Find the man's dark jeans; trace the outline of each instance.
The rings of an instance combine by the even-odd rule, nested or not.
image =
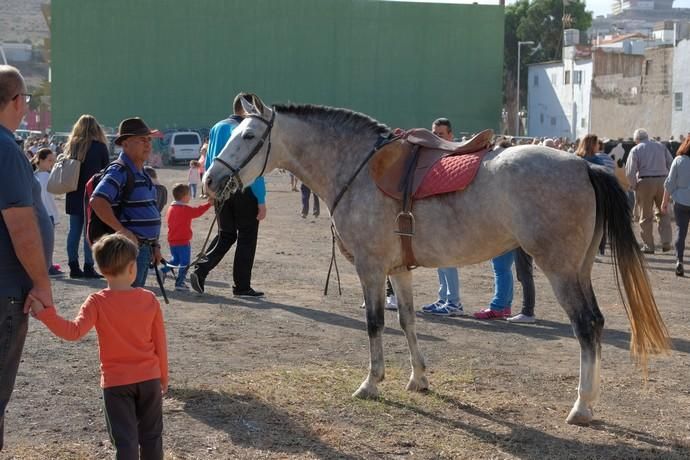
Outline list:
[[[208,274],[223,258],[235,242],[237,242],[233,266],[234,289],[238,291],[245,291],[251,288],[251,277],[256,249],[259,223],[257,219],[258,209],[258,203],[250,188],[241,192],[237,192],[224,202],[220,209],[216,209],[219,231],[210,244],[205,262],[197,264],[197,273],[205,278]]]
[[[533,262],[532,257],[525,252],[522,248],[515,249],[515,258],[516,274],[519,282],[521,283],[523,292],[523,304],[521,313],[528,316],[534,316],[535,300],[535,288],[533,276]]]
[[[6,408],[12,393],[19,364],[28,328],[28,315],[23,313],[23,299],[3,297],[0,300],[0,451],[4,444],[4,419]]]

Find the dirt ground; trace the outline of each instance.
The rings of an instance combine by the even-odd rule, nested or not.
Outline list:
[[[332,285],[328,297],[322,294],[331,251],[329,221],[324,207],[320,218],[299,218],[300,194],[290,191],[288,175],[273,173],[268,179],[268,219],[261,224],[253,285],[267,294],[262,300],[233,299],[230,256],[209,277],[205,296],[170,291],[171,303],[164,308],[170,355],[171,389],[164,402],[166,459],[188,459],[385,458],[455,459],[690,458],[690,385],[687,378],[690,361],[690,279],[676,277],[671,253],[647,257],[656,297],[676,347],[670,356],[652,360],[647,383],[629,359],[629,325],[617,293],[609,257],[594,265],[594,288],[606,318],[602,371],[602,394],[591,427],[568,426],[564,420],[575,399],[580,352],[564,312],[557,303],[542,273],[536,269],[538,324],[524,326],[462,318],[417,317],[420,343],[427,360],[431,390],[428,394],[411,394],[403,390],[409,374],[407,347],[394,312],[386,312],[385,346],[387,373],[377,401],[352,400],[351,394],[367,374],[368,346],[359,285],[352,266],[339,256],[343,295]],[[40,323],[32,320],[16,387],[6,418],[6,449],[0,458],[35,459],[100,459],[114,455],[105,428],[99,377],[96,333],[91,332],[78,344],[54,338]],[[461,269],[462,301],[469,312],[486,306],[493,295],[493,279],[489,262]],[[60,312],[72,317],[89,292],[104,287],[103,282],[62,279],[55,281],[54,290]],[[415,300],[418,305],[436,300],[437,278],[434,269],[415,270]],[[195,222],[194,246],[199,249],[211,219],[209,214]],[[186,177],[186,169],[158,170],[167,186]],[[58,227],[56,261],[65,265],[64,237],[66,221]],[[515,309],[520,305],[521,291],[516,284]],[[153,276],[147,285],[157,291]]]

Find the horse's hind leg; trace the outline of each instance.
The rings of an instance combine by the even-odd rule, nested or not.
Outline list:
[[[410,271],[405,271],[390,276],[393,287],[398,300],[398,313],[400,325],[406,336],[409,349],[412,372],[408,383],[406,389],[410,391],[424,391],[428,390],[429,385],[425,374],[426,366],[418,345],[415,326],[415,315],[413,302],[412,285],[412,275]]]
[[[604,324],[604,319],[599,310],[589,280],[582,282],[578,280],[578,276],[574,274],[566,276],[554,275],[548,275],[557,298],[570,318],[573,329],[581,347],[580,368],[580,377],[578,391],[578,397],[566,420],[570,424],[588,424],[593,419],[593,407],[598,398],[599,392],[599,375],[601,351],[601,336]]]
[[[385,295],[385,275],[381,272],[372,274],[373,270],[357,267],[358,272],[363,289],[366,308],[366,319],[370,350],[370,363],[368,376],[352,396],[365,399],[372,399],[378,396],[377,384],[383,380],[385,376],[382,336],[385,325],[384,313]]]

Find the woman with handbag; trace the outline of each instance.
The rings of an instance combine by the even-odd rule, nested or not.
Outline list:
[[[82,115],[75,124],[67,140],[64,154],[81,162],[78,181],[76,190],[66,193],[66,212],[69,216],[69,231],[67,237],[67,250],[70,273],[70,278],[103,278],[100,274],[95,271],[92,253],[88,242],[85,236],[85,222],[84,205],[85,185],[91,177],[109,164],[109,155],[104,132],[96,119],[90,115]],[[79,258],[79,245],[83,240],[84,270],[80,269]]]

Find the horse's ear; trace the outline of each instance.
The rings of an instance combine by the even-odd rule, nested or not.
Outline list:
[[[262,115],[266,120],[270,120],[273,114],[273,110],[269,107],[265,105],[263,105],[263,113]]]
[[[254,105],[254,104],[248,101],[243,97],[241,97],[240,100],[243,110],[246,114],[253,115],[261,115],[258,110]]]

